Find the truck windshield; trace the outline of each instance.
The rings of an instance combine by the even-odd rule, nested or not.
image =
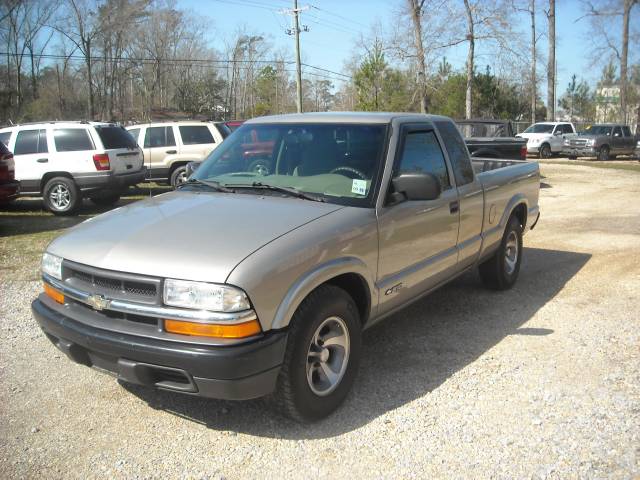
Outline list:
[[[386,143],[386,125],[316,124],[245,124],[232,133],[217,149],[213,150],[192,177],[204,181],[214,181],[225,187],[250,186],[257,182],[265,186],[284,187],[322,197],[325,201],[356,206],[369,206]],[[259,193],[264,194],[265,189],[259,189]]]
[[[583,134],[588,135],[604,135],[609,136],[611,135],[612,127],[610,126],[597,125],[593,125],[586,129],[583,133]]]
[[[523,133],[552,133],[554,126],[555,125],[549,124],[534,124],[527,128]]]

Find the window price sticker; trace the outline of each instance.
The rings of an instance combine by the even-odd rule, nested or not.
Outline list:
[[[357,179],[353,179],[352,182],[352,190],[351,188],[352,193],[358,194],[359,195],[366,196],[367,187],[367,183],[366,180]]]

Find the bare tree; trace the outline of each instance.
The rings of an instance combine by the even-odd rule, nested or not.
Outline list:
[[[425,60],[425,53],[423,41],[422,22],[423,11],[425,0],[407,0],[413,25],[414,36],[414,44],[416,53],[417,67],[417,77],[418,91],[420,102],[420,110],[423,114],[428,112],[429,105],[427,90],[427,76]]]
[[[549,0],[549,6],[545,13],[548,21],[548,52],[547,75],[547,121],[555,121],[555,105],[556,101],[555,96],[556,69],[555,50],[556,45],[555,30],[555,0]]]

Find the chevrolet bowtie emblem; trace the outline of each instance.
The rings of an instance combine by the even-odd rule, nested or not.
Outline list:
[[[87,298],[86,303],[96,310],[99,311],[106,309],[110,306],[111,300],[107,299],[101,295],[92,295]]]

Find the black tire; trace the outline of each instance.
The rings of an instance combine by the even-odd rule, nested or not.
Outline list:
[[[278,378],[273,400],[281,413],[299,422],[311,422],[325,417],[334,411],[345,399],[356,377],[361,351],[361,328],[358,310],[353,300],[343,289],[330,285],[322,285],[312,292],[299,306],[291,321],[283,365]],[[322,396],[313,391],[307,376],[309,354],[316,330],[333,317],[341,319],[347,330],[348,350],[341,350],[349,352],[342,377],[338,379],[332,390]],[[320,360],[316,363],[331,361],[331,355],[339,355],[341,346],[325,348],[331,352],[327,360]],[[321,380],[318,369],[315,379]]]
[[[544,143],[546,144],[541,145],[539,149],[539,158],[550,158],[552,155],[551,149],[549,145],[549,144]]]
[[[183,165],[176,168],[172,173],[170,177],[170,185],[175,188],[186,180],[186,165]]]
[[[569,154],[568,159],[572,160],[576,160],[577,158],[578,157],[574,155],[570,155]]]
[[[496,290],[506,290],[511,288],[517,280],[520,268],[522,256],[522,227],[518,219],[513,215],[509,220],[499,247],[492,257],[479,265],[479,272],[484,285],[489,288]],[[515,238],[517,249],[514,256],[515,266],[507,260],[509,255],[513,251],[507,249],[512,248],[512,243]]]
[[[62,216],[67,215],[72,215],[80,205],[82,200],[81,193],[72,179],[65,177],[55,177],[47,181],[43,190],[43,199],[45,207],[54,214]]]
[[[91,202],[98,206],[113,206],[119,201],[121,197],[120,193],[109,193],[111,194],[106,194],[95,196],[90,197]]]
[[[605,145],[600,148],[598,152],[598,157],[597,157],[599,161],[605,161],[609,160],[609,147]]]

